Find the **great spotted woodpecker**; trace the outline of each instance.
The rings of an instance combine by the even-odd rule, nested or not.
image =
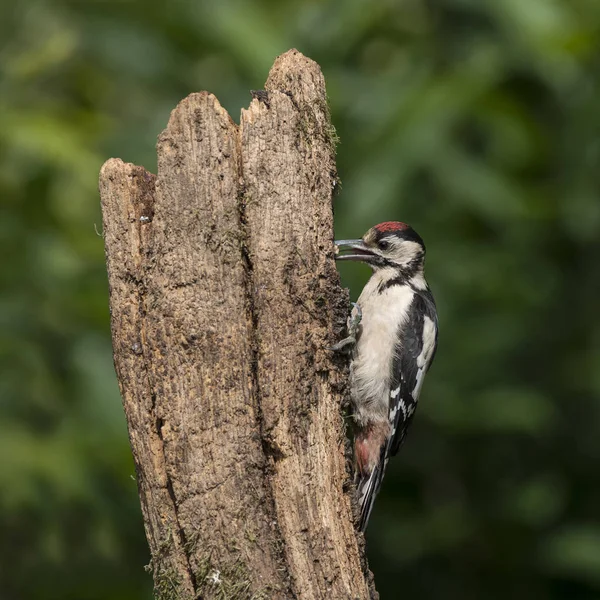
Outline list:
[[[409,226],[400,222],[384,222],[370,229],[361,239],[336,241],[337,260],[361,261],[369,265],[373,272],[352,311],[348,326],[350,336],[333,347],[338,350],[350,347],[352,354],[350,369],[350,388],[356,426],[354,440],[357,488],[360,510],[359,529],[365,530],[390,457],[396,454],[404,439],[413,417],[425,375],[433,359],[437,345],[438,325],[435,302],[424,277],[425,246],[420,236]]]

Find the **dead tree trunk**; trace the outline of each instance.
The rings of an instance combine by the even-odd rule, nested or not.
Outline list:
[[[276,59],[264,91],[258,92],[237,127],[215,97],[205,92],[191,95],[177,106],[158,142],[158,175],[113,158],[103,166],[100,177],[115,363],[129,429],[157,597],[167,599],[365,599],[375,597],[353,523],[341,411],[347,374],[344,365],[326,349],[340,337],[348,308],[347,295],[340,287],[333,256],[332,192],[336,183],[334,131],[329,118],[323,77],[317,64],[293,50]]]

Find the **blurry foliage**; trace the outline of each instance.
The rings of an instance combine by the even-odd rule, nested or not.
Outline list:
[[[589,599],[600,597],[600,321],[597,308],[600,289],[600,106],[600,3],[596,0],[361,0],[165,2],[56,2],[0,0],[0,248],[2,255],[0,306],[0,587],[3,599],[149,599],[150,582],[142,567],[148,560],[125,425],[111,360],[107,295],[96,178],[103,160],[115,155],[155,170],[155,140],[176,103],[190,92],[206,88],[216,94],[235,119],[250,100],[248,89],[260,89],[275,56],[294,46],[320,63],[326,76],[334,121],[341,139],[338,154],[343,189],[336,201],[337,233],[341,238],[358,236],[377,221],[397,219],[411,222],[429,244],[427,274],[440,307],[440,348],[425,388],[418,418],[399,458],[392,462],[369,529],[369,556],[383,598]],[[355,297],[369,274],[360,267],[343,265],[342,276]]]

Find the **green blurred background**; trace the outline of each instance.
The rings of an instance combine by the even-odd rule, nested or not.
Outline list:
[[[261,88],[275,56],[294,46],[320,63],[326,77],[334,122],[339,134],[338,163],[343,188],[336,200],[337,236],[357,237],[380,220],[407,220],[428,242],[428,277],[439,304],[441,343],[408,442],[390,467],[368,531],[369,557],[383,599],[600,599],[600,321],[597,316],[600,288],[600,174],[600,2],[596,0],[361,0],[170,2],[53,2],[0,0],[0,236],[2,289],[0,296],[0,597],[4,600],[150,600],[152,583],[142,567],[148,560],[125,424],[111,359],[107,297],[97,184],[99,167],[114,155],[156,170],[155,141],[177,102],[192,91],[212,90],[235,119],[250,100],[249,90]],[[343,280],[356,298],[369,273],[363,266],[342,265]]]

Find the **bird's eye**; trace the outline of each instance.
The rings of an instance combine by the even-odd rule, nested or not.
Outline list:
[[[387,250],[389,247],[389,242],[388,242],[385,240],[381,240],[379,243],[379,247],[383,250]]]

